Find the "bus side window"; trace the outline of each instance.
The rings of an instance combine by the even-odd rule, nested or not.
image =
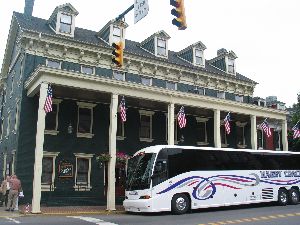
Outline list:
[[[154,171],[152,177],[152,185],[154,186],[168,179],[167,165],[167,161],[165,160],[157,160],[156,165],[155,163]]]

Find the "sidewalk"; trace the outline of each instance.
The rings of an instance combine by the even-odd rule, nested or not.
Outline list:
[[[41,214],[32,214],[31,211],[31,207],[28,213],[25,208],[25,205],[21,205],[20,207],[19,205],[19,211],[9,212],[10,211],[5,211],[5,207],[0,207],[0,218],[3,217],[15,217],[27,215],[67,215],[98,214],[114,214],[125,213],[124,209],[122,205],[116,205],[116,210],[111,211],[107,210],[106,211],[106,206],[73,206],[51,207],[47,207],[41,206]]]

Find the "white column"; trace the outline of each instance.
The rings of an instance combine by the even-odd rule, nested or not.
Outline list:
[[[256,116],[254,115],[252,115],[250,116],[251,120],[251,145],[252,149],[256,150],[257,148],[257,133]]]
[[[3,154],[3,177],[4,179],[6,175],[6,171],[7,167],[6,169],[7,165],[7,153],[5,152],[1,153]]]
[[[108,184],[107,193],[107,210],[116,210],[115,205],[115,174],[116,154],[116,142],[117,122],[117,116],[118,100],[118,96],[117,94],[113,94],[111,96],[110,113],[110,117],[109,138],[109,153],[111,157],[111,158],[108,164],[108,175],[107,186]]]
[[[168,106],[168,145],[174,145],[174,103],[170,103]]]
[[[12,174],[16,174],[15,168],[15,164],[16,150],[13,150],[12,153],[12,167],[11,168]]]
[[[282,120],[282,139],[283,151],[288,151],[288,146],[287,131],[287,122],[286,120]]]
[[[47,93],[48,84],[46,83],[41,83],[40,88],[39,106],[38,110],[37,127],[36,137],[35,158],[34,168],[33,187],[32,209],[32,213],[40,213],[41,187],[42,164],[43,154],[44,135],[45,125],[45,118],[46,114],[44,110],[44,105]]]
[[[216,109],[214,111],[214,143],[216,148],[221,148],[221,144],[220,129],[220,110]]]

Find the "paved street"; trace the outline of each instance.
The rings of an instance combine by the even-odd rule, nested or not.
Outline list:
[[[14,213],[0,217],[0,224],[5,225],[20,224],[37,225],[44,224],[42,225],[62,224],[66,225],[70,224],[75,225],[94,225],[92,224],[101,225],[163,225],[227,225],[231,224],[254,225],[279,225],[283,224],[288,225],[299,225],[300,217],[300,203],[299,205],[282,207],[271,205],[257,205],[238,207],[231,207],[212,209],[196,210],[189,214],[181,215],[172,215],[168,213],[150,214],[127,214],[129,213],[102,215],[97,214],[71,215],[25,215]]]

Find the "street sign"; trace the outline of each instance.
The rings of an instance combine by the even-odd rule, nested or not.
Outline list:
[[[147,15],[149,10],[148,0],[134,0],[134,23],[136,23]]]

